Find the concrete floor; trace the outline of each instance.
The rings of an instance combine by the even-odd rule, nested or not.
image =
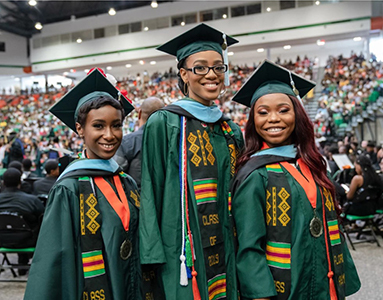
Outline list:
[[[352,256],[356,265],[362,284],[361,290],[357,293],[347,298],[349,300],[383,300],[383,286],[382,282],[383,274],[383,239],[379,236],[378,238],[382,246],[378,248],[376,244],[366,243],[355,245],[356,251],[350,250]],[[8,283],[0,282],[0,300],[22,300],[24,294],[26,283]],[[13,278],[9,270],[0,274],[0,278]],[[17,258],[15,255],[11,257],[12,261],[16,260]],[[20,278],[26,278],[26,275]]]

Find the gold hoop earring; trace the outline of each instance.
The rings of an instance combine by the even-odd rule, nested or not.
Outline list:
[[[186,97],[188,94],[188,87],[187,83],[184,83],[183,92]]]

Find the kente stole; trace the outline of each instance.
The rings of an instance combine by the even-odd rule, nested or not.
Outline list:
[[[95,189],[91,177],[84,176],[78,178],[79,187],[80,223],[81,243],[82,259],[84,278],[83,300],[100,299],[113,299],[111,293],[105,268],[103,239],[101,235],[102,217],[98,202],[97,197],[94,193]],[[138,191],[131,190],[130,195],[126,197],[139,208],[140,205]],[[127,186],[126,174],[120,171],[119,176],[123,186]],[[109,176],[113,174],[109,173]]]
[[[291,189],[280,163],[266,165],[268,177],[268,185],[266,191],[266,221],[267,229],[266,258],[274,279],[275,287],[278,294],[276,299],[281,300],[288,299],[291,291],[291,236],[292,208]],[[343,258],[341,240],[337,218],[333,200],[330,192],[325,189],[320,189],[321,193],[323,218],[324,236],[326,243],[327,260],[330,263],[328,277],[333,276],[335,286],[339,300],[345,299],[345,275],[343,269]],[[331,244],[331,250],[328,245]],[[323,238],[322,236],[317,238]]]
[[[187,166],[190,170],[193,186],[189,187],[189,191],[194,193],[197,209],[197,216],[200,227],[200,233],[203,251],[208,289],[209,300],[226,299],[226,270],[224,240],[222,228],[223,224],[220,221],[217,201],[226,201],[225,196],[229,201],[229,195],[217,195],[218,174],[217,161],[208,133],[209,129],[207,124],[195,119],[187,119],[187,126],[185,117],[181,117],[181,121],[186,128],[184,132],[184,137],[181,133],[181,145],[183,140],[186,140],[187,158]],[[227,122],[221,121],[221,127],[226,139],[230,155],[230,169],[232,176],[234,176],[237,151],[233,136],[235,136]],[[191,268],[193,268],[192,250],[189,235],[186,234],[185,248],[186,264],[188,268],[188,278],[191,278]]]
[[[89,300],[98,295],[106,300],[112,299],[107,276],[105,272],[105,265],[103,251],[103,243],[101,233],[102,218],[96,195],[93,192],[92,185],[90,177],[79,177],[78,180],[79,185],[80,215],[81,248],[82,254],[82,260],[84,276],[83,300]]]

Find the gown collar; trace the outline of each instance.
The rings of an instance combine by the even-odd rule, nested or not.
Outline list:
[[[221,110],[219,109],[217,105],[214,104],[210,106],[206,106],[194,100],[189,98],[184,98],[172,104],[176,105],[182,108],[188,112],[192,115],[197,119],[207,123],[213,123],[217,122],[221,118],[223,114]]]

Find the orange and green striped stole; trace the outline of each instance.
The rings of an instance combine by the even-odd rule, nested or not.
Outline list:
[[[213,178],[209,178],[205,179],[202,179],[193,181],[193,183],[197,204],[197,205],[206,203],[215,202],[216,202],[217,194],[217,179]]]
[[[208,288],[209,300],[217,300],[222,298],[226,298],[226,274],[220,274],[208,281]]]
[[[82,253],[82,260],[83,264],[84,278],[89,278],[100,275],[105,274],[105,268],[103,256],[101,250],[95,250],[97,251],[93,251]]]
[[[290,269],[291,267],[291,244],[289,243],[284,243],[267,241],[266,248],[266,257],[268,265],[271,266],[282,269]]]

